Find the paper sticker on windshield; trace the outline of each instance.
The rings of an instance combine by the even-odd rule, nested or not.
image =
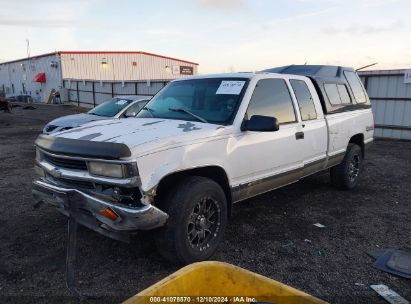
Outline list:
[[[127,102],[127,100],[118,100],[116,103],[116,104],[121,106],[122,105],[126,104]]]
[[[224,94],[235,95],[239,95],[245,83],[245,81],[222,81],[219,87],[216,92],[216,94]]]

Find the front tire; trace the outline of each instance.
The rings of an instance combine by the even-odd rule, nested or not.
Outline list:
[[[225,195],[220,186],[215,182],[207,178],[194,176],[186,178],[173,187],[160,203],[160,208],[170,215],[167,224],[159,230],[159,234],[156,239],[156,243],[160,253],[168,260],[173,263],[180,264],[188,264],[199,261],[206,260],[212,256],[223,236],[227,223],[227,203]]]
[[[346,153],[343,160],[340,164],[336,166],[331,168],[330,173],[331,181],[333,185],[340,189],[345,190],[351,190],[357,185],[360,174],[362,171],[362,165],[363,161],[361,148],[358,145],[350,143],[348,146]]]

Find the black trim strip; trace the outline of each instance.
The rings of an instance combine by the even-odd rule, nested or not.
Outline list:
[[[298,181],[299,179],[301,168],[286,172],[273,176],[268,177],[245,184],[241,184],[237,186],[232,188],[232,194],[233,202],[241,201],[275,189],[290,183]]]
[[[36,140],[35,145],[47,151],[59,154],[105,159],[118,159],[131,156],[131,152],[127,145],[119,143],[101,142],[90,141],[86,140],[72,139],[50,136],[41,133]]]
[[[326,158],[309,163],[305,165],[301,168],[296,169],[272,176],[267,177],[262,179],[239,185],[231,189],[232,192],[233,202],[241,201],[278,188],[297,181],[303,177],[310,175],[323,170],[325,165]]]
[[[304,165],[300,179],[301,178],[302,178],[312,174],[316,172],[318,172],[324,169],[325,166],[326,158],[325,158],[318,160]]]
[[[344,158],[345,154],[345,150],[344,152],[342,152],[332,156],[329,156],[326,169],[332,167],[341,163]]]

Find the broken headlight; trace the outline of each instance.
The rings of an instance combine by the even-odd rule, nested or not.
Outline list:
[[[113,163],[100,162],[96,162],[90,161],[92,162],[88,162],[88,169],[90,174],[100,176],[118,178],[127,178],[131,177],[138,176],[138,171],[136,163],[121,164]]]

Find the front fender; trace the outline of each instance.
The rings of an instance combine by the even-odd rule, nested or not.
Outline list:
[[[166,150],[139,157],[137,160],[141,182],[141,188],[143,192],[148,192],[156,188],[160,181],[166,176],[174,173],[192,169],[210,166],[217,166],[222,168],[226,173],[229,180],[230,180],[230,174],[227,169],[225,161],[227,157],[226,145],[224,140],[189,145]]]

